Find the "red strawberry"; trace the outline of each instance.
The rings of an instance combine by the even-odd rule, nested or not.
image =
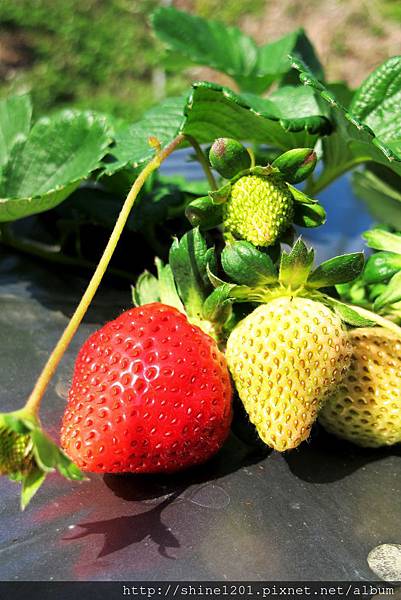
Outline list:
[[[174,308],[157,302],[129,310],[93,334],[82,347],[77,358],[68,404],[64,414],[61,432],[61,444],[68,456],[84,471],[99,472],[131,472],[142,473],[174,471],[206,461],[221,447],[228,434],[231,421],[231,385],[225,359],[212,338],[187,320],[186,316]]]

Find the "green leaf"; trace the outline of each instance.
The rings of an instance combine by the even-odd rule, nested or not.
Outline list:
[[[346,323],[352,326],[357,327],[370,327],[376,325],[375,321],[368,319],[357,312],[357,310],[347,305],[333,299],[330,299],[330,304],[341,319]]]
[[[45,480],[47,473],[43,471],[38,467],[34,465],[27,474],[22,480],[21,497],[21,509],[24,510]]]
[[[314,256],[314,248],[308,249],[300,237],[293,246],[290,253],[282,252],[280,264],[279,279],[280,283],[285,286],[290,288],[295,289],[303,285],[307,279],[313,264]]]
[[[271,93],[268,98],[264,98],[251,94],[242,94],[242,97],[250,103],[252,107],[271,118],[276,118],[280,120],[284,128],[293,131],[301,131],[306,125],[310,132],[317,132],[321,135],[329,134],[332,130],[332,126],[329,117],[329,111],[326,107],[322,107],[317,100],[317,96],[313,89],[307,87],[295,86],[283,86]],[[304,146],[309,147],[306,143]]]
[[[383,164],[401,175],[401,148],[399,143],[401,128],[401,112],[395,110],[390,89],[386,88],[376,92],[375,99],[377,114],[387,109],[391,110],[393,126],[389,128],[387,124],[387,116],[380,125],[377,118],[369,120],[366,109],[358,113],[363,116],[363,120],[342,106],[335,97],[313,74],[303,62],[297,59],[292,59],[292,66],[299,71],[301,81],[318,93],[331,109],[331,119],[334,124],[335,133],[322,140],[324,170],[315,184],[317,189],[321,189],[342,173],[352,168],[357,164],[371,161]],[[390,93],[390,101],[387,105],[388,96],[379,96],[385,93]],[[392,68],[398,71],[398,61]],[[362,91],[357,104],[361,105]],[[366,119],[372,124],[367,124]],[[368,94],[367,89],[364,94]]]
[[[376,299],[374,303],[374,310],[378,311],[385,307],[386,305],[390,305],[400,301],[401,299],[401,270],[395,274],[387,285],[386,290],[378,297]]]
[[[38,465],[43,471],[48,472],[53,471],[57,464],[58,454],[58,447],[41,429],[37,428],[31,432],[31,437],[34,445],[33,448],[34,457]]]
[[[375,228],[364,233],[362,236],[365,240],[368,246],[377,250],[382,250],[391,252],[401,254],[401,236],[384,230],[383,229]]]
[[[362,271],[364,264],[364,257],[363,253],[352,253],[332,258],[320,264],[310,275],[307,282],[308,287],[316,288],[327,287],[348,282],[356,279]]]
[[[401,117],[400,113],[401,95],[401,56],[395,56],[387,60],[370,74],[366,80],[362,83],[356,92],[350,106],[350,113],[368,125],[382,141],[388,143],[397,154],[401,156]]]
[[[304,192],[288,183],[287,182],[287,186],[291,192],[292,195],[295,202],[297,203],[309,205],[314,205],[318,204],[318,200],[313,198],[312,198],[304,193]]]
[[[241,285],[254,286],[277,282],[277,271],[270,257],[256,248],[250,243],[246,241],[237,241],[226,245],[222,253],[221,258],[222,265],[225,272],[232,280]]]
[[[224,324],[230,317],[232,312],[232,301],[231,290],[234,286],[228,283],[220,286],[212,291],[210,295],[206,299],[203,305],[203,318],[214,323]]]
[[[259,56],[258,65],[259,71],[266,74],[266,78],[270,75],[277,79],[277,74],[281,73],[286,76],[290,75],[289,70],[289,55],[292,54],[301,58],[308,64],[315,75],[320,78],[323,78],[323,68],[315,52],[314,48],[306,34],[304,29],[300,28],[278,39],[259,48]],[[261,92],[260,86],[255,87],[255,92]],[[284,80],[291,79],[290,77],[284,77]]]
[[[159,140],[162,146],[167,145],[181,130],[185,119],[184,114],[184,108],[187,100],[186,96],[168,98],[155,107],[147,111],[140,121],[131,125],[120,128],[115,135],[115,144],[111,151],[114,161],[105,163],[104,168],[105,175],[110,175],[129,165],[133,168],[137,168],[154,156],[154,150],[149,144],[149,137],[153,136]]]
[[[160,259],[156,258],[156,264],[158,275],[158,287],[160,295],[160,301],[164,304],[175,307],[181,312],[185,314],[185,309],[178,294],[172,270],[170,264],[164,265]]]
[[[284,151],[296,147],[314,147],[319,134],[326,132],[330,123],[316,102],[308,104],[310,108],[295,118],[296,104],[299,93],[294,87],[292,92],[287,93],[288,101],[284,107],[280,98],[276,100],[266,100],[253,95],[242,96],[223,86],[207,82],[193,83],[191,94],[185,102],[185,97],[168,99],[147,113],[141,121],[121,129],[115,135],[115,146],[110,150],[114,160],[104,164],[104,173],[110,175],[129,165],[138,167],[150,159],[154,153],[148,142],[150,135],[156,137],[164,146],[180,133],[187,134],[193,137],[200,143],[211,143],[219,137],[229,137],[239,140],[264,144],[268,143]],[[308,91],[307,95],[311,98],[314,92]]]
[[[24,420],[20,418],[16,415],[12,413],[0,414],[0,426],[3,424],[9,428],[13,431],[20,434],[25,434],[29,433],[30,429],[24,421]]]
[[[243,33],[235,27],[227,26],[217,21],[209,20],[174,9],[165,7],[157,9],[152,16],[152,24],[156,34],[167,46],[172,51],[187,59],[188,63],[204,65],[218,70],[232,77],[242,89],[258,93],[267,89],[273,82],[282,78],[289,70],[288,54],[292,52],[303,57],[317,67],[317,73],[321,74],[320,66],[312,47],[303,30],[297,30],[274,42],[258,48],[253,39]]]
[[[193,90],[186,109],[186,121],[182,131],[191,135],[201,142],[209,142],[219,137],[229,137],[244,141],[250,141],[262,143],[269,143],[284,150],[296,147],[313,147],[318,135],[322,130],[323,123],[312,115],[303,117],[295,121],[291,117],[287,118],[282,111],[279,117],[277,108],[279,104],[250,95],[242,96],[237,94],[228,88],[215,84],[203,82],[193,84]],[[328,121],[324,117],[324,125]],[[277,110],[271,109],[273,105]]]
[[[29,134],[32,111],[32,107],[29,95],[19,95],[0,100],[0,167],[3,167],[8,162],[12,149],[16,143],[25,139]]]
[[[171,247],[169,255],[169,262],[180,297],[182,300],[186,311],[190,316],[199,317],[202,315],[203,302],[212,290],[212,287],[209,280],[207,266],[212,260],[211,254],[207,247],[205,240],[198,229],[191,230],[182,237],[181,240],[175,239]]]
[[[88,479],[75,464],[57,447],[57,460],[55,465],[60,474],[66,478],[70,480],[77,481],[83,481]]]
[[[355,194],[364,201],[371,215],[379,222],[394,226],[397,229],[401,230],[401,192],[397,189],[388,184],[385,180],[379,177],[366,168],[362,171],[356,170],[352,176],[352,186]]]
[[[363,277],[365,282],[371,284],[386,281],[392,277],[397,272],[401,270],[401,254],[399,254],[388,252],[378,252],[370,256],[365,266]]]
[[[104,118],[91,113],[68,110],[38,121],[31,130],[26,140],[22,140],[15,144],[8,161],[3,170],[0,186],[0,221],[10,221],[50,209],[62,201],[94,170],[98,167],[110,142],[109,133]]]
[[[147,271],[144,271],[138,278],[135,286],[132,287],[132,295],[134,306],[142,306],[142,305],[154,302],[160,302],[159,280],[154,275]]]
[[[233,77],[248,76],[253,73],[257,62],[258,52],[255,42],[235,27],[230,27],[216,21],[209,20],[174,9],[174,8],[158,8],[153,14],[151,19],[154,30],[157,35],[168,47],[189,59],[192,63],[206,65],[221,71]]]
[[[209,197],[215,205],[219,205],[223,204],[227,201],[229,196],[231,192],[231,182],[228,182],[218,189],[209,191],[208,194]]]

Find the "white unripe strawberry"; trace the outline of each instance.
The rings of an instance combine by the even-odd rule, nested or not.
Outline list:
[[[401,339],[391,332],[383,328],[360,328],[349,333],[352,346],[352,359],[350,368],[342,383],[323,407],[318,419],[329,432],[363,447],[377,447],[395,444],[401,442]]]
[[[351,357],[351,346],[348,339],[348,334],[339,317],[329,308],[323,304],[307,298],[283,296],[261,305],[239,323],[230,335],[227,343],[226,358],[238,392],[251,421],[255,425],[262,440],[276,450],[282,451],[294,448],[309,437],[310,430],[317,416],[318,411],[331,393],[338,388],[348,369]]]

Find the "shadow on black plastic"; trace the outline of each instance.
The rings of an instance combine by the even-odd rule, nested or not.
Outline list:
[[[297,449],[285,454],[285,459],[292,473],[304,481],[311,483],[328,483],[340,480],[368,464],[385,458],[389,456],[401,456],[401,445],[375,449],[371,448],[361,448],[327,433],[318,423],[314,427],[310,440],[304,443]]]
[[[80,539],[92,535],[100,534],[104,536],[104,544],[97,558],[101,558],[134,544],[138,544],[147,538],[157,545],[159,554],[166,558],[175,559],[169,553],[169,549],[180,548],[180,543],[175,533],[164,524],[162,519],[163,511],[177,501],[191,500],[190,495],[186,493],[193,484],[202,485],[225,476],[243,467],[252,465],[265,458],[269,450],[266,446],[262,452],[260,447],[249,446],[231,434],[222,450],[212,459],[203,465],[180,473],[167,475],[104,475],[104,482],[116,496],[128,501],[137,502],[160,498],[160,503],[146,511],[130,516],[123,516],[100,521],[81,523],[76,526],[82,529],[74,535],[65,537],[65,541]],[[213,504],[213,497],[209,500]],[[207,495],[206,485],[204,489]]]

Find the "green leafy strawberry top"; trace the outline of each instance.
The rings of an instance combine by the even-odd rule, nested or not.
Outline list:
[[[6,475],[11,480],[21,483],[21,508],[24,509],[43,483],[48,473],[57,469],[61,475],[70,480],[81,480],[86,479],[78,468],[43,431],[37,418],[26,409],[13,412],[0,414],[0,475]]]

